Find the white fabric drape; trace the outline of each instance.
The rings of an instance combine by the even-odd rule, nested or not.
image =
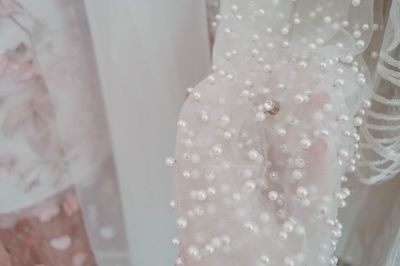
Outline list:
[[[171,240],[175,234],[175,225],[173,216],[168,203],[171,199],[172,179],[164,164],[164,158],[173,153],[173,141],[178,113],[186,93],[185,88],[199,81],[209,72],[209,46],[205,5],[204,1],[190,1],[180,0],[172,2],[161,0],[150,1],[132,0],[107,1],[87,0],[86,2],[101,75],[108,118],[110,125],[122,196],[128,236],[134,266],[159,266],[172,265],[177,255]]]

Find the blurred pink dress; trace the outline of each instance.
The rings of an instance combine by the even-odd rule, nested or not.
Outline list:
[[[54,1],[7,1],[0,1],[1,44],[0,59],[0,199],[0,266],[83,266],[106,265],[130,265],[130,257],[126,242],[118,189],[100,88],[83,1],[58,0]]]

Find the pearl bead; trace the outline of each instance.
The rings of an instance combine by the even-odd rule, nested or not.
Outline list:
[[[364,100],[363,103],[363,107],[367,109],[369,109],[371,106],[371,102],[368,100]]]
[[[350,155],[349,154],[347,150],[343,150],[343,149],[339,151],[339,156],[346,158]]]
[[[357,30],[353,32],[353,36],[356,38],[360,38],[362,34],[360,31]]]
[[[248,157],[252,160],[257,160],[259,158],[259,154],[258,151],[254,150],[250,150],[248,153]]]
[[[197,198],[199,201],[203,201],[207,199],[207,193],[203,190],[201,190],[197,192]]]
[[[279,238],[282,240],[285,240],[289,237],[288,236],[286,232],[280,232],[279,234]]]
[[[357,116],[357,117],[354,118],[353,122],[355,127],[358,127],[362,125],[363,121],[363,120],[362,118]]]
[[[292,172],[292,176],[294,180],[299,180],[303,178],[303,174],[301,170],[297,169]]]
[[[282,47],[286,48],[290,47],[290,43],[287,41],[283,41],[282,43]]]
[[[175,266],[183,266],[184,264],[184,262],[182,258],[180,257],[179,256],[176,260],[175,264],[177,265]]]
[[[237,5],[232,5],[231,8],[232,13],[233,12],[237,12],[239,8],[238,7]]]
[[[186,126],[186,122],[182,120],[178,120],[180,121],[177,121],[177,126],[180,128],[185,128]]]
[[[269,264],[270,260],[268,256],[267,255],[263,255],[260,257],[260,261],[265,265]]]
[[[298,187],[296,192],[298,197],[301,198],[306,198],[308,196],[308,192],[307,188],[301,186],[299,187]]]
[[[255,189],[256,188],[256,184],[255,181],[251,180],[247,181],[245,184],[245,188],[251,191]]]
[[[324,23],[328,24],[332,22],[332,21],[331,17],[327,16],[325,17],[324,18]]]
[[[347,122],[349,120],[348,116],[344,115],[340,115],[338,118],[339,121],[342,122]]]
[[[187,219],[183,217],[181,217],[177,219],[177,226],[181,229],[185,229],[187,227],[188,223]]]
[[[350,174],[351,173],[355,172],[356,169],[354,165],[350,165],[347,170]]]
[[[285,258],[284,261],[284,265],[287,266],[294,266],[295,265],[293,260],[289,258]]]
[[[193,96],[196,101],[199,101],[201,98],[201,94],[198,92],[193,92]]]
[[[245,226],[246,229],[253,233],[258,233],[259,229],[257,225],[251,222],[246,222],[244,226]]]
[[[217,144],[213,146],[212,149],[212,155],[217,156],[221,155],[223,151],[222,145],[218,144]]]
[[[232,134],[228,131],[227,130],[224,134],[224,139],[226,140],[230,140],[232,138]]]
[[[378,58],[379,54],[375,51],[371,52],[371,56],[370,54],[371,58],[375,59]]]
[[[187,92],[188,94],[192,93],[194,89],[190,87],[188,89],[187,87]]]
[[[362,40],[358,40],[356,43],[357,48],[363,48],[365,46],[365,42]]]
[[[231,34],[232,32],[230,28],[225,28],[224,31],[226,34]]]
[[[199,259],[199,249],[195,246],[191,246],[188,248],[188,252],[190,256],[196,259]]]
[[[278,130],[278,136],[282,137],[286,136],[286,132],[287,133],[285,129],[281,128],[279,129]]]
[[[271,172],[270,172],[269,176],[270,180],[275,181],[277,181],[279,177],[278,173],[274,171],[273,171]]]
[[[273,70],[272,69],[270,65],[265,65],[264,67],[264,71],[268,73],[269,73]]]
[[[276,201],[278,198],[278,192],[274,191],[270,191],[268,194],[268,198],[272,201]]]
[[[354,140],[358,142],[360,139],[360,135],[357,133],[353,133],[352,136],[354,139]]]
[[[370,29],[370,28],[369,24],[363,24],[362,27],[363,30],[366,31]]]
[[[175,238],[172,239],[172,244],[176,246],[180,245],[180,243],[179,239]]]
[[[287,27],[285,27],[281,29],[281,34],[286,35],[289,33],[289,28]]]
[[[176,160],[174,158],[170,157],[168,157],[167,159],[166,157],[165,164],[170,167],[174,165],[176,162]]]
[[[359,77],[358,77],[357,81],[359,85],[364,85],[366,82],[366,78],[363,76]]]
[[[312,145],[311,140],[306,137],[302,137],[300,141],[301,147],[304,149],[309,149],[311,146]]]
[[[330,260],[330,264],[333,266],[334,266],[338,264],[338,258],[336,257],[332,257]]]
[[[295,95],[295,100],[297,104],[300,104],[304,102],[304,97],[301,95]]]
[[[266,100],[264,104],[264,107],[265,111],[272,111],[274,107],[274,104],[272,100]]]
[[[182,175],[185,179],[189,179],[191,177],[191,173],[188,171],[183,171]]]
[[[284,231],[289,233],[293,231],[294,229],[293,225],[289,222],[285,222],[283,225],[283,227]]]
[[[220,119],[220,125],[223,127],[227,126],[229,124],[230,120],[229,116],[222,116]]]
[[[255,34],[252,36],[252,41],[256,42],[257,41],[260,39],[259,35]]]
[[[201,120],[204,122],[208,122],[209,121],[209,117],[206,113],[202,113],[201,116]]]
[[[265,113],[261,112],[257,112],[256,115],[256,120],[260,122],[264,121],[266,118],[266,117]]]

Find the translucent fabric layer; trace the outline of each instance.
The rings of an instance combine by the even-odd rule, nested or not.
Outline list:
[[[362,56],[370,41],[374,28],[372,22],[372,1],[238,1],[221,1],[220,23],[214,48],[214,65],[212,74],[189,92],[189,96],[183,108],[179,122],[175,160],[169,159],[167,163],[175,166],[177,223],[181,235],[174,242],[180,245],[181,255],[177,261],[178,265],[236,266],[253,265],[336,265],[339,260],[333,255],[342,227],[337,218],[338,208],[345,205],[344,199],[351,193],[349,189],[341,187],[341,181],[348,180],[343,174],[354,172],[358,155],[359,141],[358,127],[362,124],[365,111],[370,105],[368,99],[372,88],[369,73]]]
[[[364,123],[360,129],[361,140],[360,145],[360,158],[356,168],[355,180],[351,184],[354,196],[350,198],[349,207],[345,209],[341,216],[347,228],[339,252],[345,261],[351,265],[373,266],[377,265],[390,266],[400,265],[400,244],[399,203],[400,197],[398,192],[400,188],[399,177],[399,143],[400,139],[399,128],[400,120],[399,103],[399,84],[398,80],[399,72],[398,56],[399,34],[399,19],[400,1],[395,0],[391,1],[374,1],[374,20],[377,30],[372,39],[366,58],[378,58],[377,65],[369,62],[369,68],[373,74],[373,93],[371,99],[371,108],[366,110]],[[362,184],[356,184],[356,180],[361,180]]]
[[[361,148],[362,159],[358,165],[358,174],[364,183],[371,184],[387,180],[395,176],[400,170],[400,142],[399,138],[400,132],[400,92],[399,88],[400,84],[400,61],[399,57],[400,31],[398,27],[400,20],[399,9],[400,11],[400,1],[393,0],[391,5],[386,3],[386,10],[383,10],[384,15],[387,19],[385,31],[379,54],[379,61],[376,70],[374,80],[374,92],[372,96],[372,108],[366,112],[366,122],[361,129],[362,141],[362,150]]]

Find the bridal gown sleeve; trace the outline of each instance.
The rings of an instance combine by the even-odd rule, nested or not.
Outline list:
[[[347,179],[346,175],[354,172],[358,158],[359,140],[358,128],[362,125],[365,112],[370,106],[369,98],[372,88],[368,69],[361,55],[367,47],[375,27],[372,21],[373,1],[277,0],[261,0],[247,1],[221,0],[221,13],[218,17],[220,24],[215,41],[212,73],[196,87],[189,89],[190,94],[182,110],[178,125],[177,143],[175,157],[167,159],[167,164],[175,168],[175,199],[171,204],[176,208],[179,237],[173,242],[181,247],[177,265],[196,266],[260,266],[265,265],[282,266],[310,265],[314,266],[337,265],[338,259],[333,255],[343,227],[337,219],[338,208],[343,207],[350,190],[340,184]]]

